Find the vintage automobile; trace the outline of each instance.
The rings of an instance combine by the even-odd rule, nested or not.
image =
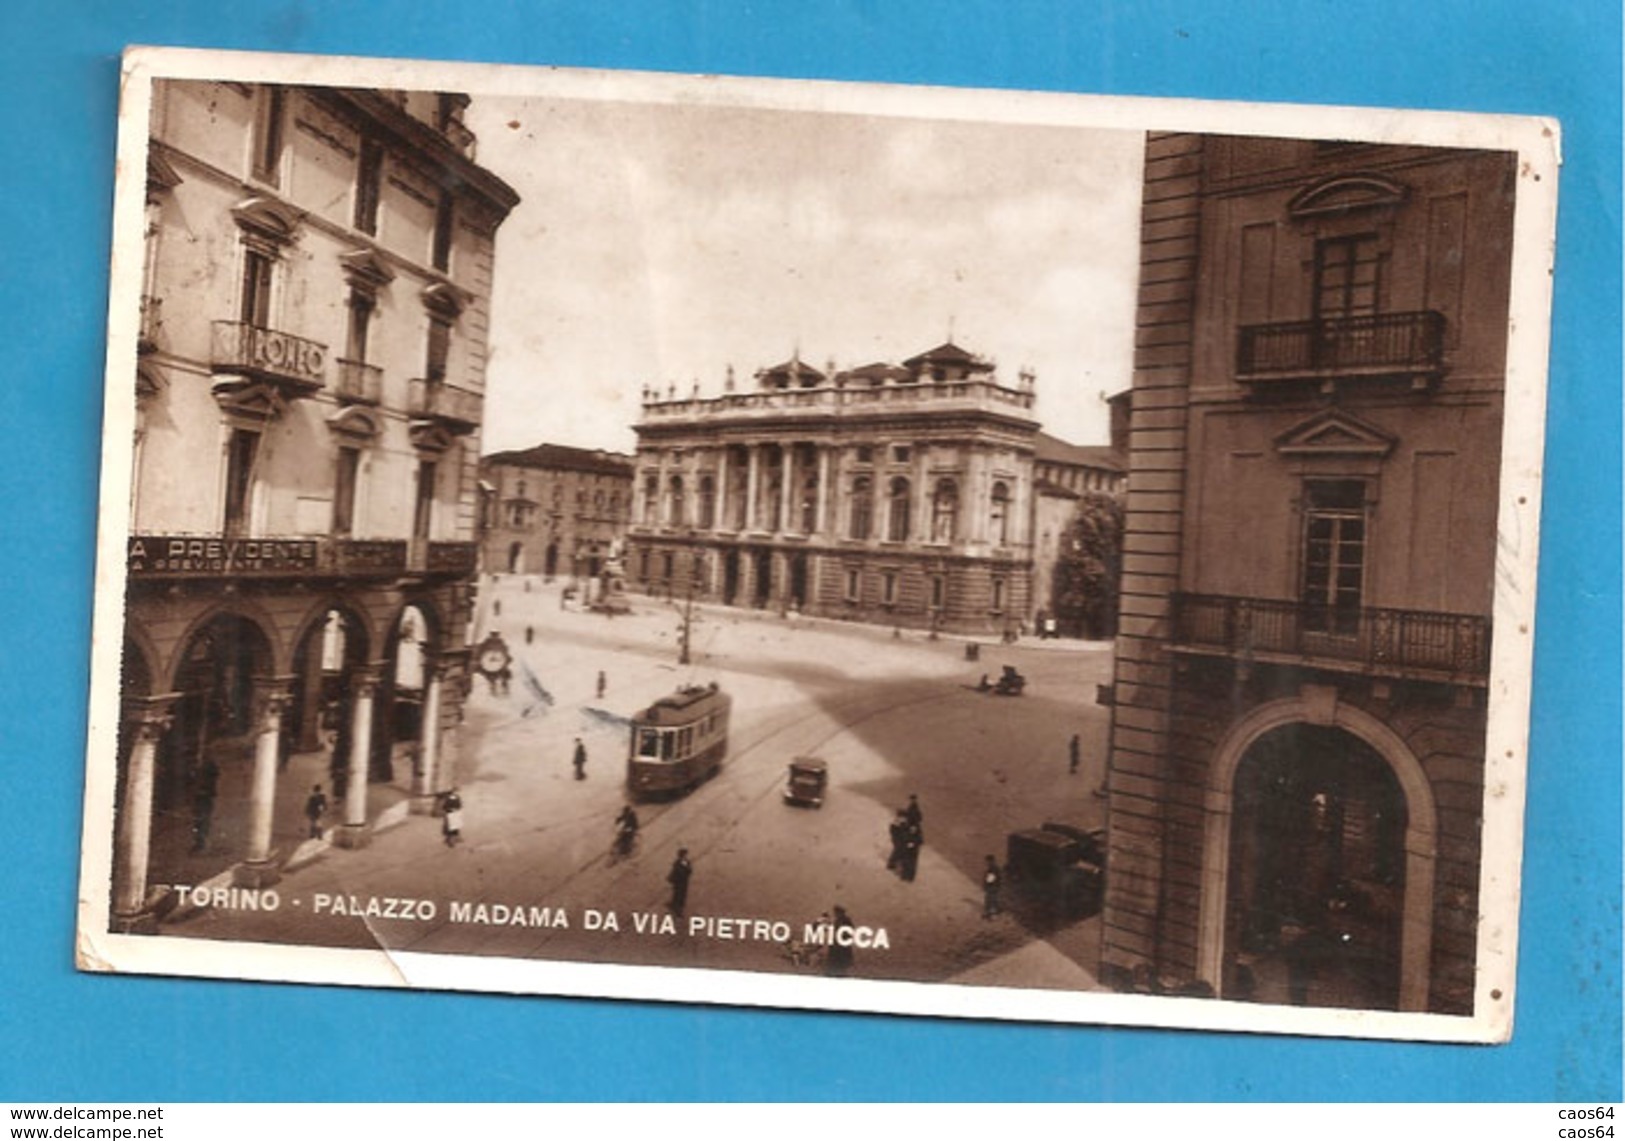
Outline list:
[[[786,782],[782,796],[787,804],[817,808],[822,805],[828,779],[827,763],[818,758],[801,756],[791,761],[788,766]]]
[[[1062,823],[1046,822],[1039,828],[1013,832],[1008,835],[1005,871],[1013,902],[1030,908],[1046,919],[1055,921],[1085,918],[1099,912],[1103,897],[1106,866],[1106,838],[1104,829],[1084,829]]]

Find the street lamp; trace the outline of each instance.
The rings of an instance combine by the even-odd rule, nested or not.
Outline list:
[[[697,582],[703,577],[705,566],[703,555],[695,554],[688,582],[684,604],[681,613],[678,662],[682,665],[690,664],[690,647],[694,602]]]

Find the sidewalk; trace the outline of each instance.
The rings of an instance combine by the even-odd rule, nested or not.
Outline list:
[[[952,984],[1080,991],[1106,991],[1092,973],[1043,939],[1035,938],[1024,946],[971,968],[946,980]]]

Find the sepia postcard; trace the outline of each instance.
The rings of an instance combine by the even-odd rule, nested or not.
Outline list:
[[[1558,132],[1541,119],[172,50],[130,50],[122,90],[77,963],[97,971],[1446,1041],[1503,1041],[1512,1034]]]

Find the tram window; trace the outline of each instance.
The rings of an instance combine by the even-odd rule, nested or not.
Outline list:
[[[661,755],[662,759],[668,761],[672,759],[675,734],[669,730],[661,734]]]
[[[639,747],[639,755],[646,757],[655,757],[659,755],[659,734],[657,730],[646,729],[642,732]]]

